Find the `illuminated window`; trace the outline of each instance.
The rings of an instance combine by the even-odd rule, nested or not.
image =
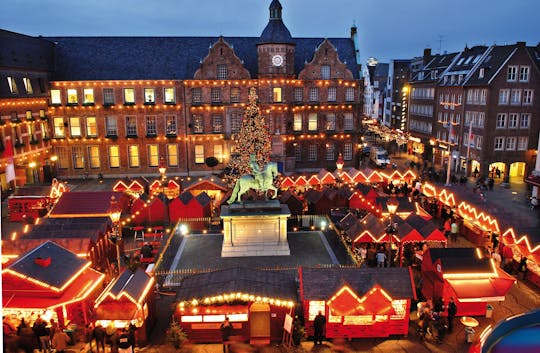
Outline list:
[[[350,102],[354,101],[354,99],[355,89],[352,87],[347,87],[345,90],[345,101]]]
[[[294,116],[293,127],[293,131],[298,132],[298,131],[302,131],[302,115],[299,113],[295,113]]]
[[[116,117],[111,116],[107,116],[105,120],[106,126],[106,137],[114,137],[118,136],[117,121]]]
[[[167,144],[166,146],[167,152],[167,154],[168,166],[172,167],[176,167],[179,165],[178,150],[178,145],[174,144]]]
[[[119,168],[120,166],[120,159],[119,146],[115,145],[111,146],[110,145],[108,149],[109,151],[109,164],[110,168]]]
[[[56,138],[64,138],[65,136],[65,131],[64,118],[60,117],[55,117],[53,118],[54,136]]]
[[[232,87],[230,93],[230,97],[231,103],[236,103],[240,102],[240,88],[238,87]]]
[[[309,301],[308,316],[308,321],[313,321],[319,312],[323,313],[324,315],[325,311],[325,302],[323,301]]]
[[[137,168],[140,167],[140,163],[139,146],[137,145],[129,145],[128,148],[128,159],[129,167],[133,168]]]
[[[103,104],[106,106],[113,105],[115,104],[114,95],[114,89],[112,88],[104,88],[103,91]]]
[[[294,101],[297,102],[302,102],[303,100],[303,88],[301,87],[295,87],[294,90]]]
[[[310,88],[309,89],[309,101],[312,102],[318,102],[319,99],[318,94],[319,94],[318,87],[312,87]]]
[[[336,129],[336,121],[335,114],[331,113],[330,113],[326,115],[326,130],[329,131],[335,131]]]
[[[144,88],[144,104],[155,104],[155,89],[153,88]]]
[[[282,91],[281,87],[274,87],[273,90],[273,102],[282,102]]]
[[[220,103],[221,101],[221,88],[217,87],[213,87],[212,89],[211,87],[211,102],[214,103]]]
[[[56,147],[55,150],[55,154],[58,158],[56,164],[57,162],[57,167],[60,169],[65,169],[69,168],[69,160],[68,156],[67,149],[66,147]]]
[[[88,137],[97,137],[98,133],[97,126],[97,122],[96,117],[87,117],[86,120],[86,133]]]
[[[154,116],[146,116],[146,136],[149,137],[153,137],[157,136],[157,128],[156,117]]]
[[[148,149],[148,165],[151,167],[158,167],[159,165],[159,149],[158,145],[154,144],[150,144],[152,145],[147,145]]]
[[[74,105],[78,104],[78,96],[77,89],[67,89],[67,101],[68,105]]]
[[[123,89],[124,99],[124,104],[127,105],[135,104],[135,90],[132,88],[125,88]]]
[[[31,81],[28,77],[24,77],[23,79],[23,83],[25,87],[27,94],[33,94],[33,88],[31,82]]]
[[[242,116],[240,112],[232,112],[230,116],[231,118],[231,131],[232,133],[236,133],[240,131],[242,120]]]
[[[137,137],[137,131],[136,116],[127,116],[125,117],[126,129],[126,136],[129,137]]]
[[[72,149],[72,153],[73,165],[74,169],[84,169],[85,166],[84,161],[84,147],[82,146],[73,146]]]
[[[191,91],[192,99],[192,103],[197,104],[203,103],[202,102],[202,92],[201,88],[192,88]]]
[[[95,168],[100,168],[100,153],[99,146],[88,146],[89,163],[90,167],[90,168],[97,169]]]
[[[214,157],[221,163],[223,163],[223,146],[221,145],[214,145]]]
[[[329,80],[331,75],[330,65],[321,65],[321,79],[325,80]]]
[[[326,144],[326,160],[329,161],[333,161],[335,158],[335,146],[333,143],[330,143]]]
[[[202,322],[202,315],[185,315],[181,317],[181,322]]]
[[[82,136],[81,119],[78,117],[70,117],[69,120],[70,132],[70,136],[73,137],[80,137]]]
[[[203,133],[204,131],[204,126],[203,117],[200,115],[193,115],[192,120],[192,129],[193,133]]]
[[[217,79],[220,80],[227,80],[228,78],[228,74],[227,65],[225,64],[218,64],[217,67]]]
[[[302,160],[302,149],[300,145],[299,144],[295,144],[294,146],[294,150],[295,160],[297,162],[301,162]]]
[[[51,89],[50,93],[51,97],[51,105],[60,105],[62,104],[61,97],[61,91],[57,89]]]
[[[318,155],[317,150],[318,152],[318,146],[315,144],[310,144],[308,147],[308,161],[315,161],[318,159]]]
[[[329,87],[328,90],[328,102],[335,102],[337,99],[337,88],[335,87]]]
[[[195,163],[198,164],[203,164],[205,163],[204,150],[204,146],[202,145],[195,145]]]
[[[33,120],[33,118],[32,111],[28,110],[26,112],[26,119],[29,120]]]
[[[174,136],[177,135],[177,131],[176,116],[172,115],[166,115],[165,118],[166,135],[170,136]]]
[[[354,124],[353,113],[344,113],[343,122],[343,129],[346,131],[350,131],[354,129]]]
[[[318,127],[318,117],[317,113],[309,113],[308,118],[308,130],[312,132],[317,131]]]
[[[83,104],[87,105],[91,105],[95,103],[94,98],[94,89],[92,88],[86,88],[84,89],[83,90]]]
[[[17,94],[19,93],[18,89],[17,84],[14,77],[8,76],[7,79],[10,91],[13,94]]]
[[[223,127],[222,116],[218,115],[214,115],[213,117],[212,115],[212,128],[214,133],[220,133],[223,131]]]
[[[348,161],[352,160],[353,156],[353,148],[352,143],[345,143],[343,146],[343,156],[344,160]]]
[[[175,88],[173,87],[169,88],[164,88],[164,103],[167,104],[174,104],[176,103]]]
[[[49,126],[47,122],[40,122],[42,137],[43,140],[48,139],[50,138],[49,131]]]

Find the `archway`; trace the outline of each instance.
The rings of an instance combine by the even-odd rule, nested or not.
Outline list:
[[[510,169],[509,173],[510,177],[512,177],[523,178],[525,174],[526,168],[526,164],[523,162],[515,162],[510,165]]]
[[[489,176],[495,179],[503,178],[506,172],[506,165],[502,162],[495,162],[489,165]]]

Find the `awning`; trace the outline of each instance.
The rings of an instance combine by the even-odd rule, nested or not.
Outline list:
[[[446,280],[452,288],[461,302],[476,302],[499,301],[504,301],[506,293],[507,293],[515,282],[515,278],[505,273],[504,271],[497,269],[499,277],[488,279],[456,279]]]
[[[540,176],[534,175],[535,174],[531,174],[525,178],[525,182],[532,185],[539,187],[540,187]]]

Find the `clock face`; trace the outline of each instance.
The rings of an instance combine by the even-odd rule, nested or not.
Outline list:
[[[282,66],[282,65],[284,61],[283,57],[280,55],[274,55],[272,58],[272,64],[275,66]]]

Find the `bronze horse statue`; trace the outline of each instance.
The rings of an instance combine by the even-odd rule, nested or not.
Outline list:
[[[273,184],[274,179],[278,174],[277,162],[268,162],[259,175],[244,175],[238,179],[235,185],[231,196],[227,203],[230,204],[241,201],[241,196],[251,189],[264,192],[265,196],[269,190],[274,190],[273,198],[277,197],[277,188]]]

